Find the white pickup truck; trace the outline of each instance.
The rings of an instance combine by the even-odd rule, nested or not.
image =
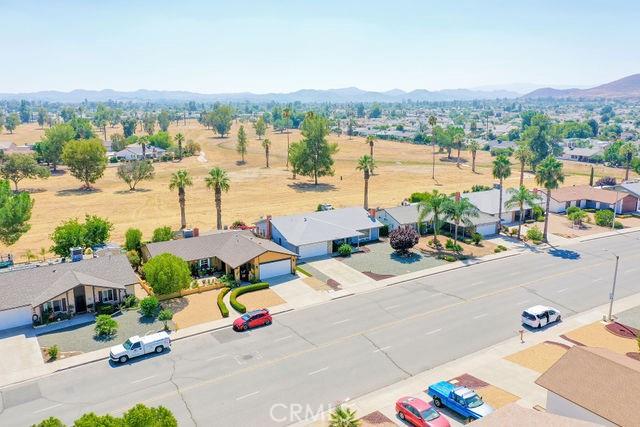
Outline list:
[[[129,359],[141,356],[150,353],[161,353],[166,349],[171,347],[171,341],[168,332],[159,332],[141,337],[135,336],[128,339],[122,344],[111,347],[110,352],[110,359],[122,363],[126,363]]]

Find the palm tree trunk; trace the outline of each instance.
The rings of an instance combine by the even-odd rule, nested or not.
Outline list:
[[[181,221],[181,229],[185,229],[186,227],[186,223],[185,202],[185,191],[184,187],[180,187],[178,190]]]
[[[456,163],[457,167],[460,167],[460,155],[461,149],[460,144],[457,149],[457,159]]]
[[[286,166],[287,170],[289,166],[289,155],[288,155],[290,148],[289,138],[289,134],[287,131],[287,151]]]
[[[146,145],[147,144],[143,143],[141,145],[142,150],[142,154],[143,160],[146,159]]]
[[[432,179],[436,180],[435,179],[435,143],[435,139],[434,142],[432,144]]]
[[[543,242],[548,243],[547,235],[548,231],[549,212],[551,195],[550,194],[551,190],[547,188],[546,202],[545,217],[545,221],[543,235]]]
[[[374,146],[372,142],[370,145],[370,155],[373,160],[373,156]]]
[[[624,179],[626,182],[629,178],[630,163],[628,162],[627,161],[625,173],[625,177]]]
[[[472,152],[472,172],[475,173],[476,171],[475,165],[476,159],[476,151]]]
[[[458,245],[457,244],[458,238],[458,230],[459,222],[457,219],[455,222],[454,240],[454,244]]]
[[[523,223],[524,217],[524,207],[523,203],[520,203],[520,215],[518,229],[518,239],[522,238],[521,237],[521,228]]]
[[[368,184],[369,178],[367,175],[369,174],[365,174],[364,183],[364,209],[367,210],[368,210]]]
[[[266,167],[269,168],[269,150],[267,147],[265,151],[266,159]]]
[[[503,205],[502,201],[503,195],[502,189],[503,185],[503,180],[501,177],[500,181],[500,185],[499,192],[500,190],[499,199],[499,208],[498,229],[498,233],[500,233],[502,228],[502,209]]]
[[[182,159],[182,141],[179,141],[178,144],[178,156],[181,161]]]
[[[222,230],[222,224],[221,203],[221,190],[219,186],[218,185],[215,189],[215,194],[216,216],[216,226],[217,230]]]
[[[520,177],[520,181],[519,185],[521,186],[523,185],[523,181],[524,169],[525,165],[524,161],[521,161]]]

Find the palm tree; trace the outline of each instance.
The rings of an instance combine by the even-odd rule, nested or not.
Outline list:
[[[419,213],[418,218],[418,224],[422,223],[430,214],[433,230],[434,238],[434,242],[438,242],[437,237],[439,228],[442,221],[447,218],[445,210],[447,204],[449,200],[446,194],[437,192],[439,191],[434,189],[431,193],[427,193],[425,199],[419,203],[418,208]]]
[[[183,153],[182,151],[183,147],[182,146],[185,139],[184,135],[180,133],[177,133],[175,136],[175,141],[177,142],[178,146],[178,157],[181,161]]]
[[[265,138],[262,142],[262,147],[263,147],[265,151],[266,161],[266,168],[269,168],[269,156],[271,144],[271,141],[267,138]]]
[[[355,410],[343,407],[339,404],[331,414],[330,417],[329,427],[357,427],[361,425],[361,422],[356,418],[356,414]]]
[[[528,205],[532,208],[537,205],[539,198],[536,194],[528,190],[524,185],[520,185],[518,189],[508,189],[507,194],[511,197],[505,202],[505,206],[510,209],[516,207],[518,207],[520,211],[520,215],[518,229],[518,240],[521,236],[521,228],[524,221],[524,215],[525,205]]]
[[[588,217],[587,213],[583,210],[582,209],[578,209],[574,211],[567,215],[568,219],[572,221],[572,227],[579,226],[583,225],[583,221],[587,219]]]
[[[186,228],[185,199],[186,194],[185,191],[185,187],[193,185],[192,178],[188,171],[184,169],[180,169],[171,175],[169,186],[170,190],[178,189],[178,196],[180,209],[181,221],[181,229]]]
[[[477,153],[481,148],[479,143],[475,139],[471,139],[473,140],[470,140],[467,146],[471,153],[472,157],[472,172],[476,174],[475,164],[476,166],[476,157]]]
[[[290,144],[289,139],[288,124],[288,120],[291,114],[291,112],[289,108],[288,107],[283,109],[282,114],[283,117],[285,121],[285,129],[287,136],[287,153],[289,153]],[[289,164],[289,158],[287,155],[286,163],[286,167],[288,170]]]
[[[228,192],[230,185],[230,180],[226,171],[219,167],[215,167],[209,171],[209,175],[205,177],[206,187],[214,190],[215,203],[216,207],[216,225],[218,230],[222,229],[221,199],[222,192]]]
[[[563,172],[563,167],[562,163],[550,155],[543,162],[539,164],[536,170],[536,182],[546,189],[546,199],[545,220],[543,237],[543,241],[548,242],[547,238],[551,190],[559,188],[560,183],[564,182],[565,176]]]
[[[533,160],[534,154],[530,147],[528,143],[524,142],[519,142],[518,146],[514,152],[514,156],[520,163],[520,180],[519,185],[522,186],[524,177],[524,170],[525,166]]]
[[[450,200],[446,204],[444,210],[448,218],[454,221],[455,226],[454,239],[454,243],[457,244],[458,229],[460,222],[466,227],[472,227],[473,225],[471,219],[479,217],[479,209],[466,198],[461,198],[457,200],[448,199]]]
[[[459,169],[460,167],[460,154],[464,141],[464,134],[455,134],[453,138],[453,142],[457,149],[457,156],[456,165]]]
[[[146,146],[148,142],[148,137],[146,136],[142,136],[138,138],[138,142],[141,146],[142,152],[142,158],[143,160],[146,159]]]
[[[625,142],[619,149],[619,154],[622,159],[625,166],[625,177],[624,179],[626,182],[629,178],[629,173],[633,159],[637,154],[638,150],[636,145],[632,142]]]
[[[499,213],[498,220],[499,228],[498,232],[500,232],[502,221],[503,197],[503,181],[511,175],[511,165],[509,159],[504,155],[502,154],[497,156],[493,163],[493,178],[499,179],[500,183],[499,188],[500,192],[499,197]]]
[[[368,185],[370,176],[373,171],[375,167],[375,161],[370,155],[364,155],[358,159],[358,164],[356,169],[363,172],[364,176],[364,209],[368,211]]]
[[[435,156],[436,136],[436,132],[435,127],[437,123],[437,119],[435,116],[431,115],[428,119],[428,123],[432,128],[432,179],[436,180],[435,179]]]
[[[368,135],[366,139],[366,143],[369,145],[370,149],[370,156],[373,160],[374,156],[374,149],[375,137],[372,135]]]

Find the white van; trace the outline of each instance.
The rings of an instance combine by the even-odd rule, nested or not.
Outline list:
[[[110,352],[110,359],[122,363],[126,363],[129,359],[151,353],[161,353],[166,349],[171,347],[171,342],[169,334],[163,331],[141,337],[137,336],[130,337],[122,344],[111,347]]]
[[[561,315],[560,311],[554,308],[540,305],[536,305],[523,311],[521,318],[522,323],[533,328],[541,328],[551,323],[561,321]]]

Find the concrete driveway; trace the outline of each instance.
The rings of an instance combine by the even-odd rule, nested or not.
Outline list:
[[[0,375],[0,384],[6,384],[12,382],[13,378],[26,371],[33,371],[35,375],[39,375],[44,366],[44,362],[37,338],[32,336],[28,337],[23,334],[19,334],[5,338],[0,339]]]
[[[327,292],[316,291],[304,282],[304,279],[296,275],[287,275],[278,277],[268,280],[271,290],[277,294],[292,308],[298,308],[328,300],[330,297]]]
[[[351,287],[362,284],[373,282],[372,279],[359,271],[333,258],[326,258],[306,263],[340,284],[343,289],[348,289]]]

